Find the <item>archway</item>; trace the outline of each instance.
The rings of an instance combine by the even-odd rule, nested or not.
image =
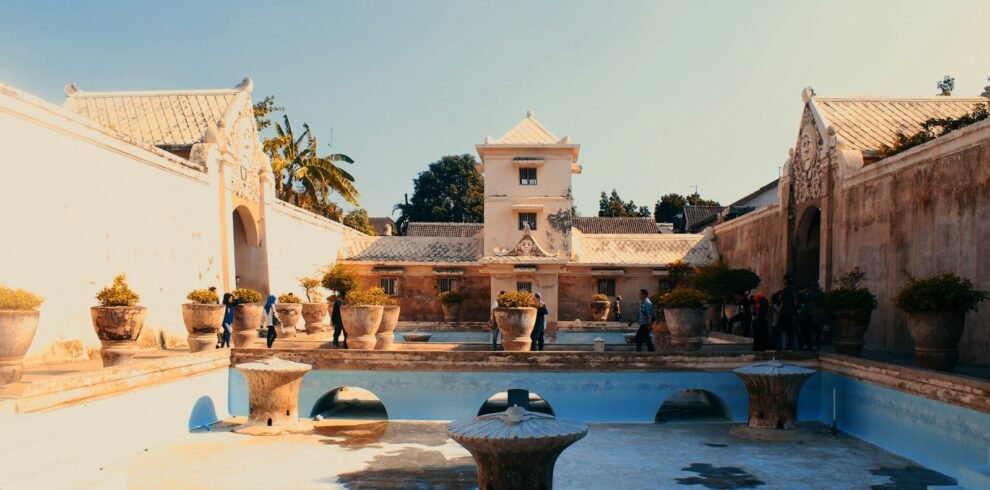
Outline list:
[[[318,399],[311,410],[310,418],[314,418],[318,416],[322,418],[368,420],[388,420],[388,414],[386,408],[382,402],[375,394],[368,390],[360,387],[343,386],[328,392]]]
[[[803,287],[812,281],[819,280],[820,269],[821,231],[821,210],[816,207],[809,207],[803,212],[800,220],[795,230],[795,255],[794,272],[796,283],[799,287]]]
[[[250,210],[246,206],[240,205],[232,213],[235,274],[237,279],[235,287],[254,289],[263,293],[268,293],[267,258],[261,243],[260,234],[255,220]]]
[[[553,409],[546,400],[536,393],[523,389],[510,389],[510,390],[497,393],[488,398],[479,409],[478,416],[505,411],[509,406],[516,405],[527,409],[532,412],[543,413],[554,416],[556,415]]]
[[[683,421],[725,421],[732,420],[731,412],[727,404],[712,392],[700,389],[686,389],[675,393],[665,400],[658,410],[655,417],[655,423]]]

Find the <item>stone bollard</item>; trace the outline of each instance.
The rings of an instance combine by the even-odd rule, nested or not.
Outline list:
[[[249,415],[246,423],[234,429],[235,432],[253,435],[273,435],[309,432],[313,427],[298,420],[298,399],[299,389],[303,375],[311,369],[311,365],[283,360],[273,356],[267,359],[238,365],[234,367],[243,374],[247,382],[249,395]]]
[[[797,421],[797,412],[798,396],[802,385],[816,371],[797,366],[783,363],[774,359],[765,363],[738,368],[734,371],[743,381],[749,394],[749,407],[748,426],[753,428],[794,429]]]
[[[471,419],[452,422],[447,427],[448,434],[472,454],[478,466],[478,488],[497,490],[523,490],[552,489],[554,465],[559,456],[566,448],[586,435],[587,427],[581,423],[559,420],[549,415],[531,412],[514,405],[503,412],[484,415]]]
[[[603,338],[599,337],[598,337],[594,339],[594,352],[605,352],[605,342]]]

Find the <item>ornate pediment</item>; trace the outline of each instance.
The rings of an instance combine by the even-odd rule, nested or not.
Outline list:
[[[554,257],[555,255],[546,252],[532,236],[529,226],[527,224],[524,229],[524,235],[513,248],[502,253],[496,253],[497,256],[512,257]]]
[[[825,179],[825,148],[824,141],[811,111],[806,107],[803,114],[797,145],[792,155],[790,167],[794,189],[794,197],[796,204],[821,197],[824,193]]]

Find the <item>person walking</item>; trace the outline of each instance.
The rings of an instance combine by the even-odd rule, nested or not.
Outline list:
[[[770,346],[770,312],[771,308],[770,303],[764,295],[758,293],[754,296],[753,303],[754,316],[752,324],[753,334],[753,351],[766,351]]]
[[[496,300],[493,300],[491,306],[490,318],[489,322],[492,333],[491,339],[492,343],[492,350],[498,350],[498,340],[500,331],[499,330],[495,316],[495,309],[498,308],[498,302],[496,297]],[[499,296],[505,294],[505,291],[500,291]]]
[[[222,321],[221,340],[220,344],[218,348],[230,347],[230,343],[232,332],[232,324],[234,316],[234,310],[239,301],[235,299],[233,295],[229,293],[225,293],[222,302],[225,308],[224,316]]]
[[[263,317],[263,325],[267,325],[267,348],[271,348],[274,342],[278,336],[276,332],[276,327],[281,327],[281,322],[279,318],[275,307],[276,301],[276,296],[270,295],[267,300],[264,308]]]
[[[347,349],[347,333],[342,322],[341,309],[344,300],[346,296],[346,291],[342,291],[339,295],[336,296],[332,306],[331,317],[331,322],[333,326],[333,337],[332,344],[334,348],[341,348],[339,341],[340,336],[343,331],[343,349]]]
[[[638,312],[637,319],[639,326],[635,336],[636,346],[637,352],[642,351],[643,343],[645,342],[649,351],[653,353],[656,349],[652,339],[651,324],[654,314],[654,307],[649,298],[649,292],[645,289],[640,289],[640,296],[641,303]],[[633,322],[629,321],[629,326],[632,326]]]
[[[622,296],[617,295],[614,301],[613,308],[614,306],[614,321],[618,322],[621,321],[621,306]]]
[[[544,350],[544,335],[546,324],[546,318],[549,313],[547,306],[542,300],[542,295],[538,292],[534,295],[537,305],[537,311],[535,324],[531,336],[531,351],[540,351]]]

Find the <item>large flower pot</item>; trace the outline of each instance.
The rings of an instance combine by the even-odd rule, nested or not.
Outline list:
[[[225,306],[218,304],[208,304],[188,303],[182,305],[183,320],[187,331],[187,341],[189,345],[190,352],[199,352],[214,348],[217,343],[217,334],[221,327],[225,311]]]
[[[40,313],[36,310],[0,310],[0,385],[19,381],[23,374],[23,358],[30,346],[37,328]]]
[[[344,328],[348,335],[347,344],[349,349],[364,349],[369,350],[374,349],[377,342],[376,334],[381,323],[384,312],[384,306],[341,306],[340,311]]]
[[[237,305],[234,309],[234,316],[232,326],[232,342],[234,348],[245,348],[250,347],[254,340],[258,338],[258,330],[261,326],[264,313],[264,305],[260,303],[245,303]]]
[[[383,314],[381,322],[376,334],[376,341],[375,350],[392,350],[394,339],[394,330],[399,319],[400,310],[400,306],[396,305],[387,305],[383,307]]]
[[[707,331],[721,331],[722,305],[716,304],[710,304],[705,306],[704,325]]]
[[[652,327],[652,332],[654,344],[657,350],[661,352],[670,349],[671,335],[669,330],[667,327],[665,319],[661,317],[659,321],[655,322]]]
[[[276,306],[276,311],[283,328],[277,334],[284,338],[290,338],[295,336],[297,332],[297,327],[302,315],[303,305],[298,303],[278,303]]]
[[[529,351],[531,346],[531,340],[530,336],[535,326],[537,309],[532,307],[512,308],[497,307],[494,311],[495,319],[502,336],[502,344],[505,351]]]
[[[861,356],[864,344],[864,337],[872,314],[871,310],[837,309],[831,311],[831,320],[829,325],[833,336],[833,345],[836,353],[852,356]]]
[[[607,321],[610,308],[610,301],[592,301],[590,304],[590,308],[591,316],[593,321]]]
[[[443,312],[445,322],[458,322],[460,317],[461,303],[453,303],[451,304],[441,304]]]
[[[708,312],[707,308],[668,308],[664,309],[665,322],[671,336],[670,349],[677,351],[697,351],[701,349],[706,326],[705,321]]]
[[[324,321],[328,311],[328,303],[302,303],[302,315],[305,322],[305,330],[307,334],[317,334],[325,329]]]
[[[117,306],[113,307],[91,307],[91,316],[95,331],[102,344],[101,351],[101,356],[104,367],[128,364],[132,360],[138,349],[137,340],[144,326],[147,311],[145,307],[137,306]]]
[[[963,334],[965,323],[965,312],[924,312],[922,313],[909,313],[907,322],[908,328],[915,343],[915,358],[919,366],[929,369],[953,372],[960,356],[957,347]]]

